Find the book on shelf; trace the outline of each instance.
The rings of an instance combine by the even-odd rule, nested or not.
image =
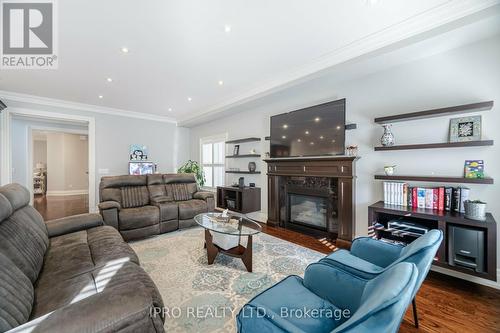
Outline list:
[[[464,201],[468,200],[470,195],[470,189],[463,187],[451,188],[453,187],[414,187],[407,183],[397,182],[383,182],[383,188],[384,192],[383,194],[385,204],[416,208],[423,208],[432,210],[464,212]]]

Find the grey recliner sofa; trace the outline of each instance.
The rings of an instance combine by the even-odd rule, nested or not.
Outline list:
[[[196,225],[193,217],[198,214],[215,210],[215,198],[212,192],[199,191],[194,174],[154,174],[152,175],[130,175],[102,177],[100,184],[100,200],[99,209],[106,225],[112,226],[118,230],[126,241],[137,239],[168,232]]]
[[[100,214],[85,214],[44,222],[42,216],[29,204],[30,196],[27,189],[16,183],[0,187],[0,332],[65,332],[164,332],[162,317],[150,315],[152,307],[162,307],[163,303],[160,295],[152,280],[140,266],[136,254],[115,229],[104,225]]]

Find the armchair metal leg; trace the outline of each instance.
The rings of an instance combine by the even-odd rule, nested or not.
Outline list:
[[[413,298],[412,303],[413,312],[414,320],[414,324],[416,328],[419,328],[418,317],[417,309],[416,300],[417,299]]]

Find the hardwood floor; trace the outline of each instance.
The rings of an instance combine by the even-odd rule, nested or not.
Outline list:
[[[474,333],[500,332],[500,290],[483,286],[434,272],[430,272],[416,297],[419,317],[420,328],[416,329],[413,325],[413,314],[410,306],[406,314],[400,329],[401,333],[461,332]],[[69,196],[67,197],[41,197],[35,198],[35,208],[47,219],[58,218],[88,212],[88,198],[84,196]],[[326,254],[336,250],[335,244],[326,239],[319,239],[281,228],[263,225],[263,232],[271,235]]]
[[[55,196],[36,195],[34,198],[34,207],[44,218],[44,220],[50,220],[88,212],[88,195]]]

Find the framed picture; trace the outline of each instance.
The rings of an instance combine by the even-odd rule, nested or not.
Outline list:
[[[154,163],[152,162],[129,162],[129,174],[132,175],[138,175],[153,174],[155,169]]]
[[[481,140],[481,116],[471,116],[469,117],[454,118],[450,120],[449,142],[477,141]]]
[[[133,161],[144,161],[148,159],[148,150],[146,146],[136,144],[132,144],[129,151],[130,153],[130,160]]]
[[[239,145],[235,145],[233,151],[233,155],[239,155],[239,150],[240,146]]]
[[[484,161],[482,160],[467,160],[465,161],[464,172],[464,177],[467,178],[480,178],[478,179],[484,178]]]

